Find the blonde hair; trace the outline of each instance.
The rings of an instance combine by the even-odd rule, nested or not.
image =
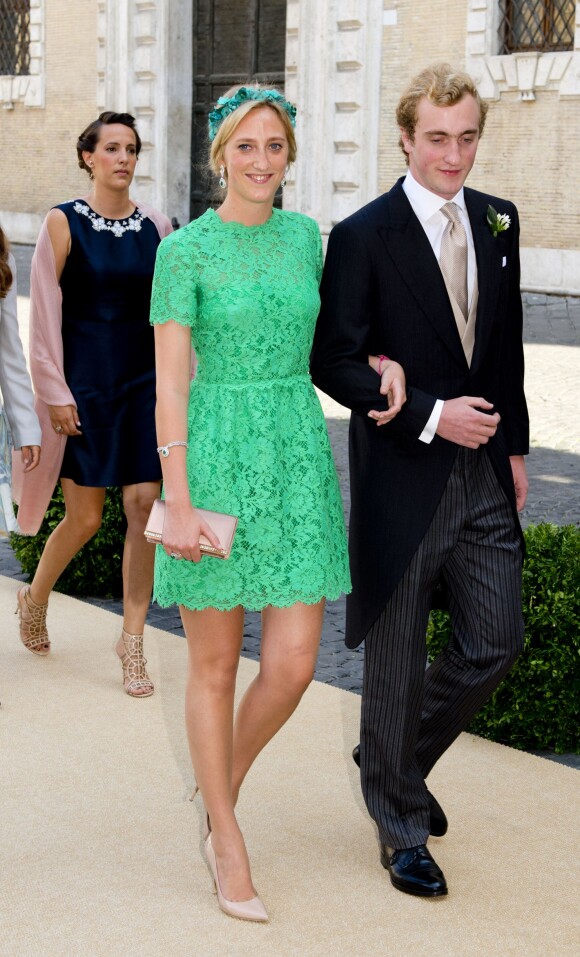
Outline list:
[[[456,105],[465,95],[472,95],[479,107],[480,114],[479,125],[479,135],[483,133],[489,104],[482,100],[472,79],[468,74],[455,70],[449,63],[439,63],[428,67],[412,79],[400,99],[396,111],[396,117],[399,128],[405,132],[410,140],[414,139],[415,129],[417,121],[417,109],[420,100],[425,97],[433,104],[440,107]],[[409,159],[401,137],[398,141],[408,165]]]
[[[267,107],[276,113],[283,124],[288,144],[288,163],[292,164],[296,160],[297,150],[295,132],[287,112],[281,105],[274,100],[247,100],[223,119],[211,144],[209,159],[209,167],[214,174],[218,175],[227,142],[231,139],[242,120],[254,109]],[[225,98],[233,96],[243,87],[259,90],[273,89],[271,87],[256,83],[250,84],[246,83],[234,86],[224,94]]]

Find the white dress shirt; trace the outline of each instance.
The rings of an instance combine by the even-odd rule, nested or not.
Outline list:
[[[440,261],[441,244],[444,231],[449,221],[441,211],[442,207],[448,202],[454,202],[458,207],[461,220],[466,232],[468,253],[467,272],[468,296],[468,304],[471,305],[475,282],[476,262],[472,231],[466,209],[463,188],[450,200],[441,197],[427,189],[417,182],[409,170],[403,183],[403,189],[415,214],[423,227],[438,262]],[[430,443],[435,435],[444,403],[444,399],[437,399],[426,426],[419,437],[420,441]]]

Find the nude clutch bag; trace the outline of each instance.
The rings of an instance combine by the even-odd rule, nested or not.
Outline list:
[[[230,556],[238,520],[237,517],[222,513],[201,509],[196,509],[205,522],[209,524],[219,539],[221,547],[215,548],[203,534],[199,541],[201,554],[226,559]],[[154,544],[161,544],[165,513],[165,502],[159,499],[155,499],[144,533],[148,541]]]

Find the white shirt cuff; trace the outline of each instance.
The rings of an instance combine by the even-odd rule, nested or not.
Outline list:
[[[420,435],[418,440],[430,444],[435,435],[443,408],[444,400],[440,399],[437,399],[433,408],[433,410],[426,424],[424,429]]]

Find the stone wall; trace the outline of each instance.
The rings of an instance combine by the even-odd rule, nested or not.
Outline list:
[[[51,0],[32,4],[32,39],[39,70],[30,85],[30,78],[0,79],[0,134],[3,174],[0,178],[0,219],[7,234],[22,242],[34,242],[43,218],[50,207],[87,191],[88,178],[78,169],[75,145],[79,134],[97,114],[97,58],[96,35],[97,11],[94,0]]]
[[[380,110],[380,68],[382,0],[316,0],[288,0],[287,72],[286,93],[298,106],[298,160],[286,191],[284,204],[313,216],[320,223],[323,233],[327,233],[332,225],[377,195],[378,118]]]

